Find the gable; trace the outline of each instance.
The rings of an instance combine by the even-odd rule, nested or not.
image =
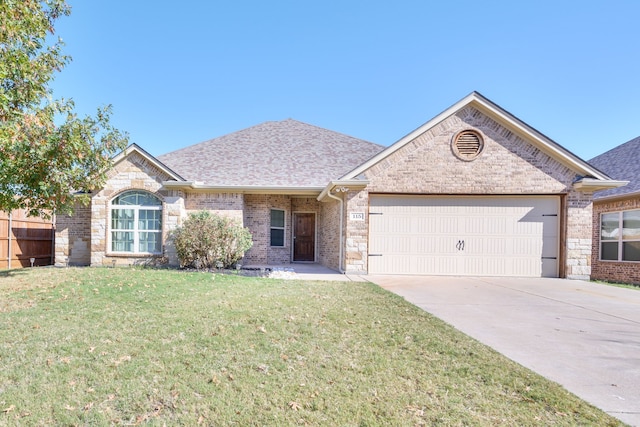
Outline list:
[[[474,107],[466,106],[441,122],[419,134],[378,163],[362,172],[369,182],[369,192],[448,193],[457,194],[512,194],[527,193],[531,194],[568,192],[576,176],[575,172],[547,154],[525,139]],[[455,153],[454,137],[460,132],[470,130],[476,133],[482,142],[482,151],[476,158],[468,159]]]
[[[137,144],[131,144],[124,150],[112,158],[115,169],[122,161],[127,160],[137,163],[142,168],[151,170],[153,169],[167,176],[167,180],[185,181],[182,177],[172,170],[166,165],[138,146]]]
[[[444,167],[447,163],[429,162],[434,159],[422,159],[428,162],[421,166],[407,156],[407,169],[404,169],[404,180],[408,182],[413,173],[424,173],[428,167],[434,172],[442,171],[445,175],[457,180],[452,184],[466,181],[465,188],[474,188],[473,185],[482,185],[477,191],[502,192],[507,191],[508,185],[504,178],[518,177],[524,183],[522,176],[528,176],[538,182],[543,174],[551,191],[567,191],[569,184],[579,191],[588,192],[623,186],[626,182],[613,180],[603,173],[536,130],[485,98],[475,91],[469,95],[380,153],[330,184],[321,195],[340,183],[348,183],[360,180],[365,183],[364,177],[373,177],[392,163],[401,161],[394,153],[404,151],[405,154],[424,145],[424,141],[445,136],[446,129],[458,126],[462,123],[484,134],[512,154],[509,162],[505,160],[506,153],[502,152],[502,163],[499,168],[494,161],[494,166],[483,169],[472,166],[461,166],[451,169]],[[397,182],[396,187],[402,187],[401,182]],[[407,185],[402,188],[410,188],[411,184]],[[548,184],[556,180],[555,184]]]
[[[122,190],[131,188],[144,189],[151,192],[156,192],[163,187],[164,182],[174,179],[174,176],[162,168],[138,151],[131,151],[130,153],[118,159],[113,168],[108,172],[106,182],[104,187],[102,193],[107,196],[114,194]]]

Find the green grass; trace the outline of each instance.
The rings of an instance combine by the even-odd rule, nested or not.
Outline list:
[[[543,378],[514,363],[394,295],[371,284],[346,282],[303,282],[163,270],[35,268],[0,273],[0,425],[224,425],[459,426],[619,425],[618,421]]]
[[[640,290],[640,284],[622,283],[606,281],[595,280],[592,282],[596,283],[611,286],[630,289],[639,290]]]

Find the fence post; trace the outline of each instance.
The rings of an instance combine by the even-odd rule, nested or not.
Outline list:
[[[12,253],[11,249],[12,247],[12,238],[11,240],[12,232],[12,211],[9,211],[8,220],[8,230],[7,234],[8,240],[8,269],[11,269],[11,265]]]
[[[52,244],[51,251],[51,258],[50,263],[51,265],[55,265],[55,229],[56,231],[55,225],[56,221],[56,217],[55,212],[52,216],[51,233],[51,240]]]

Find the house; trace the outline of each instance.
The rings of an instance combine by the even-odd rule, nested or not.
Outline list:
[[[191,212],[204,209],[235,217],[251,230],[254,243],[243,259],[243,265],[287,264],[294,262],[315,262],[346,273],[515,276],[588,278],[590,273],[593,191],[618,187],[625,183],[612,179],[475,91],[387,148],[292,120],[266,123],[154,158],[135,144],[116,157],[104,188],[93,195],[90,207],[77,210],[73,217],[57,218],[56,263],[91,265],[131,264],[150,257],[163,257],[171,264],[178,263],[168,235]]]
[[[625,186],[596,193],[594,197],[592,271],[591,279],[618,282],[640,284],[640,136],[589,160],[591,164],[612,178],[630,182]]]

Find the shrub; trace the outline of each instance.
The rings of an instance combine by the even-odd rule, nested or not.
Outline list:
[[[224,268],[232,267],[253,244],[251,233],[234,219],[206,211],[202,211],[195,213],[191,213],[181,226],[176,229],[172,235],[181,267],[191,267],[203,269],[216,267],[219,261]]]

